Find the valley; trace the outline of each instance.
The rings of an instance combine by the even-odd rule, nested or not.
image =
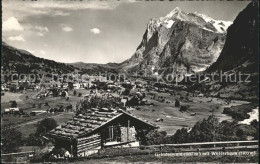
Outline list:
[[[205,14],[196,12],[186,12],[178,6],[164,16],[152,18],[148,20],[140,43],[130,57],[119,63],[111,62],[105,64],[87,63],[89,56],[82,56],[87,60],[70,63],[64,63],[39,57],[30,52],[13,46],[7,41],[2,41],[1,75],[1,108],[2,150],[5,154],[4,162],[16,162],[20,160],[35,162],[64,162],[75,161],[81,163],[94,162],[101,157],[109,157],[108,161],[122,161],[120,154],[131,154],[125,158],[126,162],[137,161],[131,155],[142,157],[142,162],[149,161],[159,162],[163,160],[155,156],[151,157],[151,153],[166,152],[180,153],[187,152],[212,152],[216,149],[223,153],[227,150],[231,152],[248,151],[252,153],[256,151],[255,144],[258,138],[259,126],[259,105],[258,34],[258,16],[258,2],[251,2],[239,13],[233,21],[215,19]],[[208,156],[207,157],[164,158],[165,162],[188,162],[193,160],[215,162],[221,160],[217,157]],[[258,154],[249,158],[238,156],[238,158],[225,156],[222,160],[227,162],[239,160],[255,161]],[[109,36],[109,34],[96,28],[91,28],[93,43],[95,36],[102,40],[100,35]],[[75,32],[76,28],[65,28],[65,24],[59,24],[72,40],[74,35],[69,36],[69,32]],[[41,37],[56,28],[36,28],[42,32]],[[102,47],[97,46],[96,57],[99,57]],[[80,40],[74,48],[79,50]],[[114,52],[105,52],[111,56],[111,61]],[[110,47],[109,41],[114,39],[109,38],[106,46]],[[71,58],[81,55],[76,52]],[[63,13],[64,18],[71,15]],[[85,23],[90,21],[86,19],[80,23]],[[167,144],[173,147],[168,149]]]

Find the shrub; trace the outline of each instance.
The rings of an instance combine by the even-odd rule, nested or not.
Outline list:
[[[156,145],[160,144],[167,143],[167,133],[164,131],[158,132],[160,131],[154,130],[156,131],[151,131],[143,137],[141,137],[141,144],[146,145]]]
[[[38,123],[37,125],[36,136],[39,136],[41,134],[45,134],[49,131],[57,127],[58,123],[57,125],[56,119],[55,121],[53,118],[46,118],[41,121],[39,122]]]
[[[3,149],[1,149],[3,153],[11,153],[16,152],[18,151],[18,147],[22,145],[22,133],[19,131],[17,129],[5,126],[6,127],[2,128],[1,139],[2,137],[1,148]]]
[[[189,108],[189,106],[181,106],[180,108],[180,112],[186,112]]]
[[[175,107],[180,107],[180,103],[179,100],[176,100],[175,103]]]
[[[10,101],[9,104],[10,102],[10,107],[13,108],[17,107],[17,102],[15,101]]]

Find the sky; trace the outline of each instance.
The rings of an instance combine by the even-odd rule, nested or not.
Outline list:
[[[63,0],[40,0],[36,1],[6,0],[2,0],[2,40],[7,43],[17,48],[26,50],[38,57],[49,59],[60,62],[69,63],[79,62],[94,63],[122,62],[132,56],[140,43],[148,22],[152,18],[158,18],[166,15],[176,7],[187,13],[198,12],[219,20],[233,21],[240,11],[244,9],[250,1],[142,1],[126,0],[122,1],[112,0],[103,1],[87,0],[75,1]]]

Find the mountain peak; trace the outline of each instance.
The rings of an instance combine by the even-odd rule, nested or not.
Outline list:
[[[170,12],[170,13],[165,16],[166,18],[170,18],[174,16],[179,14],[181,11],[182,10],[178,7],[175,8],[175,9]]]

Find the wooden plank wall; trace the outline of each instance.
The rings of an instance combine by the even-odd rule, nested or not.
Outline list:
[[[91,136],[79,138],[77,140],[77,152],[78,154],[84,152],[88,150],[92,150],[96,148],[101,146],[101,138],[99,134],[96,134]]]

